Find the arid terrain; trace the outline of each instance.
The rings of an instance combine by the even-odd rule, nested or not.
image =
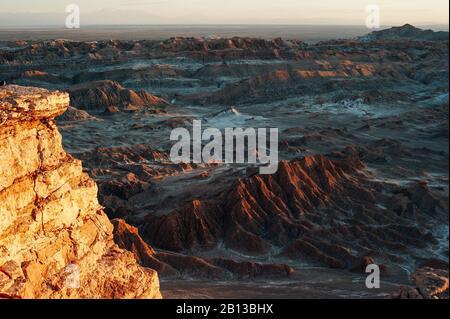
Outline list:
[[[114,241],[119,247],[131,251],[142,266],[155,269],[160,276],[162,296],[168,298],[325,298],[448,297],[449,227],[449,99],[448,32],[425,31],[407,25],[351,39],[322,41],[311,43],[296,40],[245,38],[198,38],[178,37],[165,40],[134,40],[81,42],[65,40],[0,42],[0,79],[12,84],[68,92],[71,107],[56,121],[65,151],[83,162],[84,171],[98,183],[98,200],[114,226]],[[179,127],[191,128],[193,119],[201,119],[205,127],[225,128],[230,127],[278,128],[280,166],[274,175],[260,175],[255,165],[205,164],[173,164],[168,156],[173,143],[169,138],[172,129]],[[365,269],[368,264],[380,265],[382,281],[380,289],[367,289]],[[430,279],[434,277],[433,288],[424,289]]]

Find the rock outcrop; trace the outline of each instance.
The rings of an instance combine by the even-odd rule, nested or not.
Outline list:
[[[449,276],[448,269],[436,269],[428,267],[424,267],[416,271],[411,277],[411,279],[414,283],[416,287],[402,287],[392,295],[392,298],[397,299],[449,299]]]
[[[120,110],[135,111],[140,109],[166,106],[169,104],[164,100],[151,94],[144,90],[137,92],[125,88],[118,83],[113,81],[97,81],[76,85],[70,88],[69,92],[72,106],[80,109],[98,111],[103,111],[110,107],[114,107]]]
[[[160,298],[159,281],[156,271],[138,265],[132,253],[119,248],[113,241],[113,227],[97,200],[97,185],[82,170],[81,162],[68,154],[62,148],[60,135],[53,119],[64,112],[69,104],[69,94],[28,87],[4,86],[0,91],[0,297],[5,298]]]
[[[96,118],[88,113],[88,112],[69,106],[66,112],[60,116],[57,117],[57,120],[63,122],[74,122],[78,121],[95,120]]]

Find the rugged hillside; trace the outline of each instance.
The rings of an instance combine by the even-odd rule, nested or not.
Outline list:
[[[109,107],[115,107],[119,109],[129,110],[131,111],[146,108],[162,106],[168,105],[168,103],[162,99],[155,96],[143,90],[136,92],[122,87],[119,83],[112,81],[98,81],[78,85],[71,87],[69,90],[71,105],[77,108],[82,109],[98,111],[103,111]]]
[[[68,94],[40,89],[15,86],[0,87],[0,297],[9,298],[160,298],[158,275],[155,271],[138,265],[132,254],[119,248],[113,241],[113,227],[97,201],[97,185],[82,170],[81,162],[66,153],[62,148],[60,136],[53,119],[65,111],[69,103]]]
[[[279,250],[279,256],[295,260],[302,260],[333,268],[361,271],[375,259],[379,264],[408,263],[409,256],[414,256],[418,250],[434,250],[439,243],[433,232],[436,223],[430,224],[430,219],[444,223],[448,222],[448,206],[442,197],[425,186],[418,183],[407,188],[371,181],[362,169],[364,165],[356,158],[331,159],[321,155],[281,162],[278,172],[273,175],[253,175],[240,179],[219,196],[211,199],[195,199],[169,214],[147,215],[143,231],[144,238],[155,247],[177,252],[189,252],[205,249],[212,249],[219,245],[248,256],[270,255]]]

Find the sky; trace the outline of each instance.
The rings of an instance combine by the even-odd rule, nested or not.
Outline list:
[[[139,24],[257,24],[340,25],[364,25],[367,15],[365,9],[368,4],[379,4],[381,23],[384,26],[401,25],[407,23],[418,25],[448,25],[449,0],[310,0],[68,0],[0,0],[0,26],[64,25],[67,14],[65,10],[66,6],[73,3],[77,4],[80,9],[81,24],[87,25],[124,24],[134,25]]]

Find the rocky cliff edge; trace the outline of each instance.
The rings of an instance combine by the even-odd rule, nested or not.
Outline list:
[[[97,200],[97,184],[83,172],[81,162],[65,152],[62,147],[61,138],[54,121],[55,117],[63,113],[69,105],[69,97],[67,93],[53,92],[42,89],[9,85],[0,89],[0,298],[160,298],[158,274],[153,270],[139,266],[131,253],[121,249],[114,243],[112,233],[113,227]]]

